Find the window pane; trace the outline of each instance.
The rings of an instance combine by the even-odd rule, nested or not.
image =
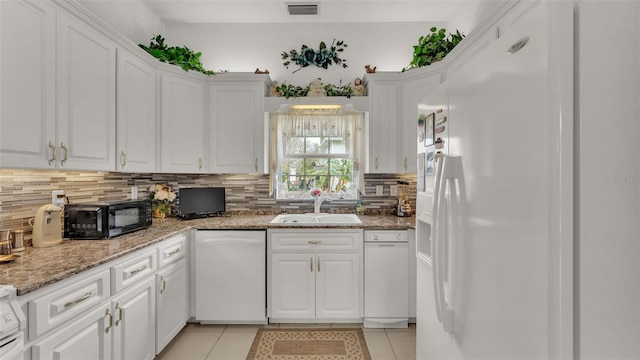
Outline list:
[[[328,138],[312,137],[308,137],[306,140],[306,154],[327,154],[329,153],[328,149],[329,145],[327,139]]]
[[[346,144],[344,138],[330,138],[331,146],[330,154],[346,154]]]
[[[286,150],[285,150],[287,154],[304,154],[305,138],[303,137],[291,137],[286,140]]]
[[[304,159],[284,159],[282,167],[282,176],[285,177],[291,175],[304,175]]]
[[[335,159],[330,159],[330,175],[351,175],[353,166],[351,159],[340,158]]]
[[[331,182],[330,189],[331,192],[336,192],[336,193],[342,190],[343,191],[348,191],[351,184],[351,179],[349,175],[349,177],[343,176],[331,176],[330,178]]]
[[[319,175],[328,175],[328,169],[329,171],[328,163],[328,159],[322,158],[306,158],[305,161],[305,173],[312,176]]]
[[[313,179],[315,179],[315,186],[323,190],[328,190],[328,189],[330,185],[329,180],[329,176],[323,176],[325,175],[321,176],[318,176],[310,177],[310,183],[313,183]]]

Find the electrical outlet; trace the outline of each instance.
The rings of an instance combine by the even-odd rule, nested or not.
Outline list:
[[[136,186],[132,186],[131,189],[131,199],[133,200],[137,200],[138,198],[138,188]]]
[[[64,208],[64,199],[65,191],[63,190],[55,190],[51,192],[51,202],[52,204],[62,208],[63,206]]]
[[[383,185],[377,185],[376,188],[376,196],[383,196]]]
[[[398,186],[396,185],[391,185],[390,188],[390,196],[392,196],[393,197],[398,195]]]

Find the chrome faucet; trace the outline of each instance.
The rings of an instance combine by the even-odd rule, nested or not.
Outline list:
[[[314,213],[320,213],[320,207],[324,201],[326,201],[330,202],[331,198],[326,191],[323,191],[319,196],[315,196],[314,199]]]

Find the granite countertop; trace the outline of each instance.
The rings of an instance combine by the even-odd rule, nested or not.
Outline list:
[[[13,262],[0,263],[0,284],[15,286],[20,297],[38,289],[144,248],[191,229],[241,229],[302,228],[298,226],[276,225],[268,224],[276,215],[234,215],[225,217],[219,217],[182,221],[174,219],[156,220],[148,229],[106,240],[73,240],[65,239],[62,244],[45,248],[34,248],[30,246],[20,253],[21,257]],[[362,224],[351,226],[316,226],[312,228],[350,228],[396,230],[402,230],[415,227],[415,217],[401,218],[393,216],[381,216],[359,215]]]

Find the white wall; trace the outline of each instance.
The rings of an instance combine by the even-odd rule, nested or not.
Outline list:
[[[78,0],[78,2],[106,23],[137,44],[148,44],[152,36],[158,34],[163,34],[165,31],[165,26],[161,19],[154,13],[140,0],[130,0],[126,1],[118,0],[105,1],[85,0]]]
[[[345,84],[358,77],[362,77],[365,72],[364,65],[377,66],[377,71],[391,71],[398,72],[410,63],[414,46],[421,35],[427,34],[431,26],[443,27],[445,23],[369,23],[347,24],[342,23],[324,24],[166,24],[166,41],[170,46],[183,45],[203,53],[201,60],[205,68],[215,70],[227,70],[233,72],[253,72],[256,68],[269,69],[272,80],[297,85],[306,85],[319,76],[324,83],[338,84],[341,78]],[[321,40],[329,46],[334,38],[345,42],[348,46],[340,56],[349,66],[345,69],[332,64],[327,70],[311,66],[294,73],[298,67],[294,65],[287,69],[282,64],[281,52],[293,49],[299,50],[303,44],[317,50]]]
[[[452,17],[447,22],[447,28],[451,33],[458,29],[461,33],[468,34],[482,22],[485,17],[489,15],[494,8],[501,2],[497,0],[486,0],[482,1],[466,1],[460,4]]]

